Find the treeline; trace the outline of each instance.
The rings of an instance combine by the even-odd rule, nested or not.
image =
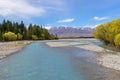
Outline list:
[[[103,42],[107,45],[114,46],[118,48],[120,48],[120,19],[116,19],[118,20],[114,20],[110,22],[103,24],[102,24],[98,26],[97,27],[94,33],[95,37]]]
[[[7,41],[22,40],[47,40],[58,39],[57,35],[50,34],[45,28],[41,28],[43,27],[38,25],[34,25],[30,24],[28,27],[28,29],[23,22],[22,20],[21,23],[16,22],[12,22],[8,20],[3,20],[2,24],[1,22],[0,25],[0,41]]]
[[[74,39],[87,38],[94,38],[94,36],[90,36],[86,37],[87,36],[83,36],[77,37],[70,36],[66,37],[58,37],[61,39]]]

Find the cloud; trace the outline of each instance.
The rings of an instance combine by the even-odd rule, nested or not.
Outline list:
[[[92,19],[99,21],[106,20],[110,18],[108,17],[100,17],[96,16]]]
[[[47,24],[44,26],[43,27],[48,30],[52,28],[53,27],[52,24]]]
[[[59,7],[65,4],[64,0],[37,0],[37,2],[44,6],[49,6],[54,7],[52,6],[56,7],[54,6]]]
[[[37,7],[32,5],[28,2],[26,1],[28,0],[0,0],[0,15],[4,17],[14,16],[25,17],[35,16],[39,16],[45,13],[45,12],[44,8],[40,7]]]
[[[48,15],[48,11],[49,12],[51,11],[52,13],[54,9],[54,11],[60,10],[61,6],[65,5],[64,4],[63,0],[57,0],[53,1],[45,0],[34,0],[36,1],[32,0],[0,0],[0,16],[5,17],[12,17],[17,18],[15,17],[24,18],[28,18],[40,16],[45,15],[47,13]]]
[[[94,25],[89,25],[77,26],[73,26],[71,27],[78,28],[93,28],[93,29],[97,27],[97,26],[101,24],[96,24]]]
[[[88,28],[94,28],[98,26],[99,25],[101,24],[97,24],[95,25],[86,25],[81,27],[85,28],[87,27]]]
[[[50,30],[52,27],[53,26],[44,26],[45,29]]]
[[[67,23],[72,22],[76,19],[72,18],[68,18],[68,19],[59,20],[56,22],[61,23]]]

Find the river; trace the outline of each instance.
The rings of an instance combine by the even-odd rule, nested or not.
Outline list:
[[[118,71],[116,71],[102,67],[103,66],[96,65],[95,60],[90,57],[90,56],[92,53],[88,51],[83,50],[71,47],[58,48],[54,48],[50,47],[43,42],[34,42],[29,45],[27,45],[24,49],[19,52],[4,59],[0,61],[0,80],[112,80],[112,78],[120,76]],[[111,78],[112,73],[116,75]],[[78,56],[78,53],[78,52],[80,53]],[[117,80],[117,77],[116,79],[113,80]],[[79,56],[79,55],[83,55],[81,56]]]

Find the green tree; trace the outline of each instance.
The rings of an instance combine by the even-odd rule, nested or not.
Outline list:
[[[15,34],[17,34],[17,40],[26,40],[26,39],[30,40],[34,39],[43,40],[48,40],[55,39],[55,36],[57,39],[56,35],[51,35],[48,31],[47,29],[43,28],[41,27],[43,26],[35,25],[30,24],[27,29],[23,21],[19,22],[21,23],[16,22],[12,22],[8,20],[3,20],[2,24],[1,22],[0,25],[0,40],[4,40],[2,39],[7,40],[8,40],[8,41],[13,39],[8,38],[8,34],[6,38],[6,33],[11,32]],[[9,34],[10,36],[10,33]]]
[[[23,34],[23,39],[26,39],[27,30],[22,20],[21,23],[19,25],[19,32],[22,36]]]
[[[17,39],[20,40],[22,40],[22,36],[23,37],[19,32],[17,35]]]
[[[38,37],[36,35],[32,35],[32,40],[38,40]]]
[[[33,29],[32,24],[30,24],[27,31],[27,39],[32,39]]]
[[[15,34],[19,33],[20,29],[19,31],[19,26],[18,22],[14,22],[12,25],[12,30]]]

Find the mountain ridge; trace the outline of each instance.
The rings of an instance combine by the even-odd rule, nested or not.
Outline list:
[[[50,27],[44,27],[49,30],[48,31],[52,34],[57,34],[59,38],[60,37],[93,37],[93,34],[94,28],[86,27],[79,28],[69,27],[62,26],[56,27],[52,27],[48,26]]]

